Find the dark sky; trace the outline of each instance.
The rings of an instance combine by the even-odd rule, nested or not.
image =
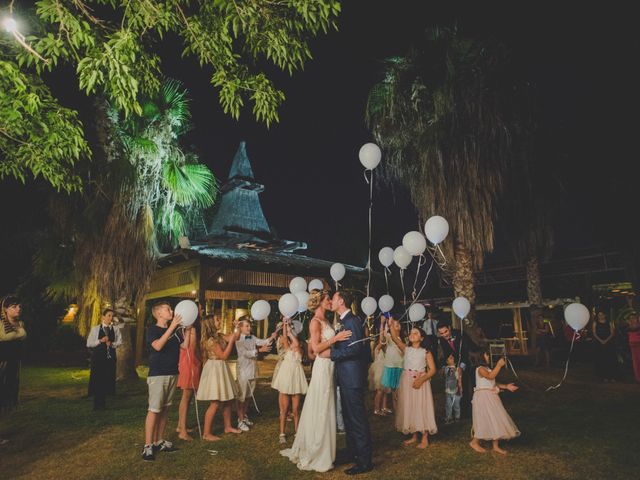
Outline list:
[[[204,160],[223,182],[240,139],[246,141],[256,178],[267,187],[260,197],[268,220],[282,238],[307,241],[310,255],[362,265],[366,259],[368,190],[357,155],[361,144],[373,140],[364,123],[364,109],[369,88],[380,79],[383,58],[405,52],[411,44],[419,42],[427,25],[458,23],[464,31],[480,36],[493,36],[511,48],[520,68],[538,85],[545,124],[561,154],[554,161],[554,169],[565,190],[565,199],[556,211],[556,234],[559,249],[616,243],[626,230],[611,230],[627,221],[636,183],[631,173],[638,154],[626,138],[633,138],[631,87],[638,82],[630,73],[638,57],[638,41],[631,23],[631,13],[612,6],[597,9],[578,2],[566,6],[565,2],[478,2],[370,1],[344,1],[338,30],[311,42],[314,59],[292,76],[269,72],[287,97],[280,111],[280,123],[267,128],[255,122],[249,109],[244,109],[239,123],[223,114],[208,75],[191,60],[179,60],[180,46],[168,41],[163,48],[165,74],[182,80],[191,94],[194,129],[189,138]],[[30,231],[39,221],[40,197],[32,182],[21,188],[10,181],[0,184],[0,214],[12,224],[0,234],[3,263],[15,258],[16,235]],[[405,232],[418,226],[414,210],[402,192],[395,200],[387,189],[374,191],[374,259],[380,246],[398,246]],[[509,257],[500,238],[497,259]],[[66,91],[63,96],[71,99],[75,93]]]

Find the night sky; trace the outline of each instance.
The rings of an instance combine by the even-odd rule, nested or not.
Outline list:
[[[380,79],[383,58],[404,53],[411,44],[419,43],[427,26],[456,22],[464,31],[477,36],[493,36],[511,48],[521,69],[539,87],[544,123],[558,149],[553,162],[554,174],[564,188],[564,198],[554,215],[558,252],[592,246],[622,248],[634,244],[637,229],[635,164],[637,160],[636,148],[630,148],[637,123],[632,121],[633,89],[638,81],[630,74],[638,58],[638,43],[629,12],[608,6],[602,11],[577,2],[572,6],[558,6],[559,2],[474,2],[467,5],[456,2],[362,1],[344,1],[338,30],[311,42],[314,59],[291,77],[271,69],[266,70],[287,95],[280,112],[280,123],[268,128],[255,122],[249,109],[244,109],[239,123],[222,113],[215,89],[209,84],[209,76],[192,61],[179,59],[180,46],[167,42],[164,49],[164,73],[181,80],[190,92],[194,129],[188,139],[221,181],[225,180],[239,140],[245,140],[256,178],[267,187],[260,197],[267,219],[281,238],[308,242],[310,255],[362,265],[366,260],[368,190],[357,155],[361,144],[373,140],[363,121],[368,89]],[[24,241],[40,225],[44,186],[32,181],[23,186],[7,179],[0,184],[0,215],[5,222],[0,237],[0,262],[22,275],[26,269]],[[389,190],[374,191],[374,259],[381,245],[398,246],[405,232],[418,226],[414,209],[401,190],[394,198]],[[68,86],[73,85],[60,74],[51,78],[54,89],[71,104],[82,108],[85,123],[91,122],[91,112]],[[511,258],[502,238],[492,261],[508,262]],[[14,288],[14,277],[3,274],[0,292]]]

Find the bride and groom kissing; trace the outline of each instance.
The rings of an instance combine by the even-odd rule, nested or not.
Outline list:
[[[331,297],[326,290],[312,290],[307,307],[314,315],[309,325],[310,332],[309,341],[316,358],[313,365],[311,379],[300,418],[298,430],[292,447],[279,453],[287,457],[300,469],[325,472],[340,464],[354,463],[344,472],[352,476],[372,470],[372,441],[365,406],[365,396],[368,365],[371,359],[369,342],[365,340],[362,320],[351,312],[352,299],[348,292],[338,291]],[[336,384],[340,391],[340,398],[345,427],[347,448],[336,455]],[[339,327],[335,330],[325,316],[327,312],[335,312],[340,318]]]

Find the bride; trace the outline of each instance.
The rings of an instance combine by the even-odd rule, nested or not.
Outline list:
[[[327,291],[313,289],[308,300],[308,309],[315,314],[310,323],[310,343],[316,358],[313,365],[311,379],[299,422],[299,426],[292,448],[279,452],[288,458],[302,470],[313,470],[324,473],[332,468],[336,452],[336,426],[334,364],[330,359],[330,347],[336,342],[347,339],[351,336],[351,331],[342,331],[337,334],[325,317],[325,312],[330,311],[331,301]]]

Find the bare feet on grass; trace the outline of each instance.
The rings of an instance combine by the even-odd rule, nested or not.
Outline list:
[[[203,436],[203,440],[211,442],[220,441],[221,439],[222,438],[214,435],[206,434],[204,435]]]
[[[426,449],[429,445],[428,440],[424,439],[417,445],[416,449],[417,448],[422,449]]]
[[[403,445],[408,446],[413,444],[417,442],[417,437],[418,436],[414,435],[409,439],[404,441],[403,444]]]
[[[185,441],[191,441],[194,439],[186,432],[188,431],[180,431],[178,435],[178,438]]]
[[[477,440],[472,440],[469,444],[471,448],[480,453],[482,453],[486,452],[486,449],[481,446]]]
[[[229,428],[224,430],[224,433],[228,433],[241,434],[242,432],[242,430],[235,428]]]

